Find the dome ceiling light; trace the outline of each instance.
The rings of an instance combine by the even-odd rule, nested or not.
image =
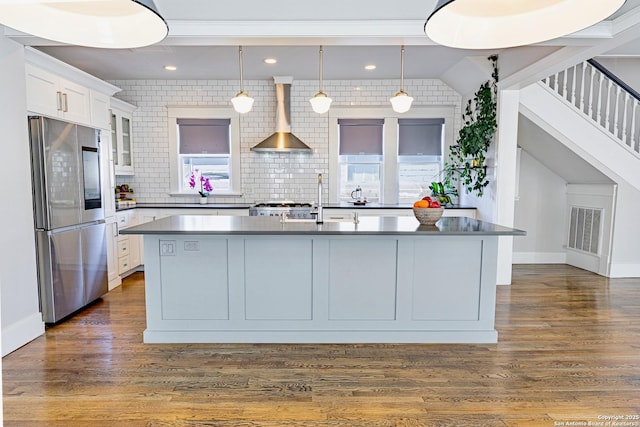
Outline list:
[[[313,111],[319,114],[325,113],[329,111],[332,100],[327,94],[322,91],[323,73],[323,49],[320,45],[319,54],[319,90],[310,101]]]
[[[158,11],[153,0],[0,0],[0,24],[31,35],[62,43],[87,47],[120,49],[144,47],[162,41],[167,35],[169,30],[167,24]]]
[[[404,113],[408,111],[411,107],[414,98],[410,96],[405,92],[403,88],[404,82],[404,58],[405,50],[404,46],[401,46],[401,78],[400,91],[395,94],[390,100],[393,110],[398,113]]]
[[[251,111],[254,101],[244,90],[243,85],[243,51],[242,46],[239,46],[239,56],[240,78],[240,90],[231,101],[236,112],[243,114]]]
[[[426,35],[433,41],[444,46],[468,49],[485,49],[504,48],[532,44],[558,38],[586,28],[599,22],[611,15],[623,5],[626,0],[438,0],[435,9],[427,19],[424,28]]]

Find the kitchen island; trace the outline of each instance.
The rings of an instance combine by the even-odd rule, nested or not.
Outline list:
[[[362,217],[357,221],[324,222],[284,220],[276,217],[177,215],[122,230],[121,234],[143,234],[144,243],[147,326],[143,340],[148,343],[238,342],[341,343],[488,343],[497,341],[494,319],[498,235],[524,235],[524,232],[464,217],[441,218],[435,226],[422,226],[413,217]]]

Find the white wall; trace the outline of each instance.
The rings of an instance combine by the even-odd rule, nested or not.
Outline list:
[[[34,227],[33,222],[29,151],[28,140],[24,59],[24,51],[22,46],[0,35],[0,67],[2,74],[0,81],[0,91],[2,98],[0,105],[0,127],[2,134],[0,145],[3,155],[3,165],[0,169],[0,181],[3,185],[5,199],[0,205],[0,277],[2,298],[1,305],[2,351],[3,356],[42,334],[44,327],[39,309],[36,268]]]
[[[618,183],[617,196],[614,220],[614,224],[611,259],[610,277],[640,277],[640,192],[625,182]]]
[[[308,101],[317,91],[317,81],[293,81],[291,89],[291,112],[292,132],[313,149],[313,154],[273,153],[256,153],[249,150],[275,131],[275,88],[272,80],[258,81],[245,81],[245,91],[255,98],[254,109],[241,117],[241,165],[243,197],[211,198],[218,203],[252,203],[256,201],[287,199],[299,201],[314,201],[317,197],[317,173],[323,173],[328,183],[331,178],[328,174],[328,115],[319,115],[313,112]],[[129,183],[135,188],[137,201],[152,203],[173,203],[196,202],[196,198],[169,197],[169,160],[166,122],[167,106],[190,105],[228,106],[230,100],[238,90],[236,81],[175,80],[119,80],[110,82],[123,89],[116,96],[139,107],[134,113],[135,177],[118,176],[118,183]],[[399,81],[385,80],[333,81],[324,81],[323,89],[334,101],[331,107],[389,106],[389,98],[398,91]],[[458,94],[439,80],[427,79],[405,80],[404,90],[415,98],[414,105],[455,105],[456,134],[459,127],[461,102]]]
[[[633,89],[640,93],[640,73],[637,72],[640,68],[640,58],[634,57],[622,58],[624,57],[596,57],[595,59]]]
[[[515,215],[514,224],[515,228],[526,230],[527,236],[515,238],[513,245],[513,263],[563,263],[567,260],[564,246],[566,238],[566,181],[523,150],[520,156],[519,182],[518,197],[515,204]]]

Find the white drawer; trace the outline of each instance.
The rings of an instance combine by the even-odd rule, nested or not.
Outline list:
[[[128,271],[132,268],[130,262],[130,258],[128,254],[123,256],[119,257],[119,273],[122,274]]]
[[[129,254],[129,238],[124,238],[120,237],[118,241],[118,257],[121,257]]]
[[[119,229],[123,229],[137,224],[136,217],[137,219],[135,210],[128,210],[130,211],[118,212],[117,217],[118,225]]]

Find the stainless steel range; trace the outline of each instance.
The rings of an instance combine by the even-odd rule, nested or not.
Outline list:
[[[313,217],[311,213],[312,209],[312,205],[309,203],[300,203],[289,201],[276,201],[270,202],[259,203],[249,208],[249,216],[280,216],[284,214],[289,218],[312,219]]]

